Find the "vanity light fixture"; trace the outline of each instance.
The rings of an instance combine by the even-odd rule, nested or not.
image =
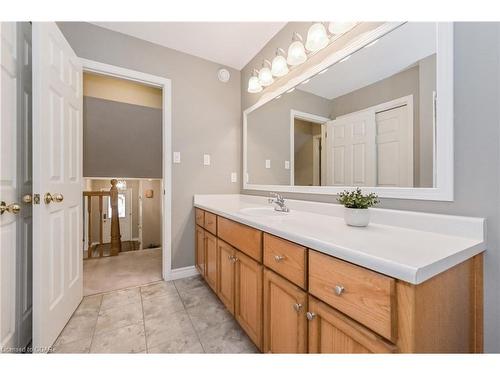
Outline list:
[[[296,66],[302,64],[307,60],[307,56],[305,50],[303,42],[303,38],[295,31],[293,35],[292,42],[288,49],[287,63],[292,66]]]
[[[305,46],[307,50],[313,53],[318,51],[324,48],[328,45],[329,41],[328,34],[327,36],[327,31],[323,23],[319,22],[312,24],[308,30],[306,42]]]
[[[253,74],[250,78],[248,82],[248,87],[247,91],[250,93],[258,93],[262,91],[263,89],[260,83],[257,70],[254,70]]]
[[[328,31],[332,34],[334,35],[338,35],[343,34],[353,28],[357,23],[358,22],[330,22],[328,27]]]
[[[285,75],[289,72],[289,70],[286,58],[284,57],[285,53],[284,49],[278,48],[276,51],[276,55],[272,61],[272,66],[271,71],[273,76],[277,77],[281,77]]]
[[[265,61],[264,59],[263,65],[258,74],[258,77],[260,85],[266,87],[270,85],[274,82],[273,76],[270,69],[271,65],[270,61],[266,59]]]

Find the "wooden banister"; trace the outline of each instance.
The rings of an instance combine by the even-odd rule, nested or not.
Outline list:
[[[117,182],[117,179],[112,179],[111,182],[110,197],[112,213],[111,222],[111,244],[110,255],[118,255],[121,250],[121,238],[119,222],[118,207],[118,190],[116,186]]]
[[[116,186],[118,180],[114,179],[111,182],[111,187],[109,191],[83,191],[83,197],[87,200],[88,228],[88,248],[87,250],[88,258],[92,258],[94,250],[92,246],[92,234],[93,230],[92,225],[92,197],[98,197],[99,201],[99,257],[104,257],[103,234],[103,225],[104,197],[109,197],[111,208],[111,218],[107,218],[111,220],[111,230],[110,237],[111,241],[110,246],[110,255],[114,256],[119,254],[122,250],[121,243],[121,238],[119,222],[118,205],[118,190]]]

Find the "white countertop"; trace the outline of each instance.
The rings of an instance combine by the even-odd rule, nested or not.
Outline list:
[[[270,207],[265,197],[235,194],[231,195],[194,195],[194,206],[289,240],[307,247],[413,284],[418,284],[486,250],[484,233],[485,219],[477,218],[380,209],[370,209],[372,218],[368,227],[362,228],[351,227],[346,225],[343,218],[343,207],[337,204],[332,204],[294,200],[285,200],[291,212],[273,217],[250,215],[240,210],[252,207]]]

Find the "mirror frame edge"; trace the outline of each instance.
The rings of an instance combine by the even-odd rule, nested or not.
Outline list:
[[[362,187],[363,192],[372,192],[383,198],[441,201],[453,201],[454,197],[454,84],[454,26],[452,22],[436,22],[437,31],[436,106],[436,121],[434,145],[436,151],[434,157],[434,164],[435,186],[431,188],[381,187]],[[363,37],[351,43],[341,50],[333,53],[317,64],[308,68],[304,72],[290,80],[274,91],[265,94],[253,105],[243,111],[243,159],[242,190],[269,191],[308,194],[336,195],[347,189],[352,190],[355,186],[308,186],[251,184],[247,183],[247,118],[248,114],[323,70],[375,40],[394,30],[407,22],[387,22]]]

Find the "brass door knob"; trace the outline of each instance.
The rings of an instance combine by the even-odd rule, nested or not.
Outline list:
[[[13,214],[18,214],[20,211],[21,210],[21,206],[17,203],[13,203],[8,205],[3,201],[1,201],[0,204],[0,215],[4,213],[6,211]]]
[[[52,193],[46,193],[44,197],[44,200],[46,204],[53,202],[59,203],[63,201],[64,198],[62,194],[58,193],[50,194]]]

